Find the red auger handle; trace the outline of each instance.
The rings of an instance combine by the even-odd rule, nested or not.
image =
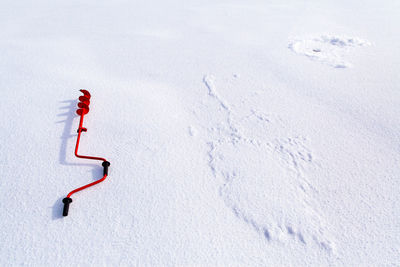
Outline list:
[[[108,174],[108,170],[110,163],[105,158],[90,156],[82,155],[78,154],[78,150],[80,139],[81,133],[87,131],[87,129],[83,127],[83,120],[84,116],[89,112],[89,108],[91,95],[87,90],[82,89],[80,90],[84,95],[79,97],[78,108],[76,112],[80,117],[79,127],[77,131],[78,135],[75,150],[75,156],[79,158],[89,159],[94,160],[102,160],[103,172],[103,177],[96,181],[85,185],[75,189],[68,194],[66,198],[63,199],[64,206],[63,211],[63,216],[68,216],[69,206],[72,201],[71,196],[75,193],[97,184],[103,181],[107,178]]]
[[[106,161],[105,160],[102,164],[103,168],[103,178],[84,186],[76,189],[71,192],[70,193],[67,197],[63,199],[64,207],[63,212],[63,216],[68,216],[69,206],[71,202],[72,204],[72,200],[70,197],[72,194],[80,191],[94,185],[99,183],[103,181],[108,175],[108,169],[110,165],[110,162]]]

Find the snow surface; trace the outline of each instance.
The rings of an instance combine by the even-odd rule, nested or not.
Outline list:
[[[399,1],[254,1],[175,1],[100,1],[5,1],[0,10],[0,73],[1,77],[0,166],[0,266],[130,265],[147,266],[400,266],[400,68]],[[108,179],[97,186],[73,195],[68,217],[62,217],[62,200],[70,190],[102,177],[101,164],[73,157],[78,119],[75,113],[80,87],[92,92],[91,109],[85,120],[81,148],[82,153],[106,157],[111,163]]]

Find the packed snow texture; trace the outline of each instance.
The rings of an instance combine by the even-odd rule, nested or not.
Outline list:
[[[0,266],[119,266],[400,266],[400,77],[400,55],[397,51],[400,6],[398,1],[243,1],[233,0],[211,1],[124,1],[7,1],[0,8],[0,68],[2,101],[0,105],[0,165],[2,172],[0,185]],[[85,118],[80,153],[104,157],[111,162],[108,178],[101,184],[73,195],[68,217],[62,217],[63,199],[71,190],[103,177],[101,163],[73,157],[79,119],[75,112],[80,87],[92,92],[89,114]]]

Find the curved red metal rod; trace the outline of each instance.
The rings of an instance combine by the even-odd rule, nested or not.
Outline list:
[[[83,130],[86,131],[86,129],[82,127],[83,123],[84,114],[82,112],[82,114],[80,117],[80,121],[78,131],[78,135],[76,144],[75,149],[75,156],[79,158],[82,158],[96,160],[100,160],[104,162],[108,162],[105,158],[90,156],[80,155],[79,156],[78,151],[80,140],[81,134]],[[100,179],[96,181],[83,186],[73,190],[67,196],[67,198],[69,198],[75,193],[85,189],[101,182],[105,180],[107,176],[107,174],[104,174],[103,178]]]
[[[80,121],[78,131],[78,135],[76,144],[75,149],[75,156],[79,158],[82,158],[96,160],[107,161],[105,158],[90,156],[79,155],[78,153],[78,149],[80,141],[80,139],[82,131],[86,131],[86,128],[82,128],[84,115],[83,112],[81,116],[80,114]]]
[[[94,182],[90,183],[86,185],[73,190],[73,191],[70,192],[67,196],[67,198],[70,198],[72,195],[73,194],[80,191],[97,184],[105,180],[107,176],[106,173],[102,178]]]
[[[76,144],[75,149],[75,156],[79,158],[89,159],[94,160],[99,160],[103,161],[102,165],[104,169],[103,176],[102,178],[96,181],[83,186],[73,190],[69,193],[68,193],[67,197],[63,199],[64,207],[63,212],[63,216],[68,216],[69,205],[72,201],[71,196],[75,193],[97,184],[105,180],[108,175],[108,168],[111,164],[105,158],[99,157],[80,155],[79,156],[78,151],[80,140],[81,134],[83,131],[87,131],[87,129],[82,127],[83,123],[84,115],[88,113],[89,109],[88,105],[90,104],[90,93],[84,89],[80,91],[85,94],[82,100],[80,96],[81,102],[77,105],[81,108],[77,110],[78,115],[80,115],[80,119],[78,131],[78,135]]]

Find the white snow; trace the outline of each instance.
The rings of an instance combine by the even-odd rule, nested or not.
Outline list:
[[[0,266],[99,266],[399,266],[400,262],[400,61],[399,44],[400,6],[398,1],[276,1],[240,0],[204,1],[153,0],[149,1],[7,1],[0,8],[0,83],[2,119],[0,123]],[[80,87],[92,92],[89,114],[85,118],[80,151],[84,154],[106,157],[111,163],[108,178],[101,184],[73,195],[68,217],[62,217],[63,199],[71,190],[102,177],[101,163],[73,157],[79,119],[75,113]]]

